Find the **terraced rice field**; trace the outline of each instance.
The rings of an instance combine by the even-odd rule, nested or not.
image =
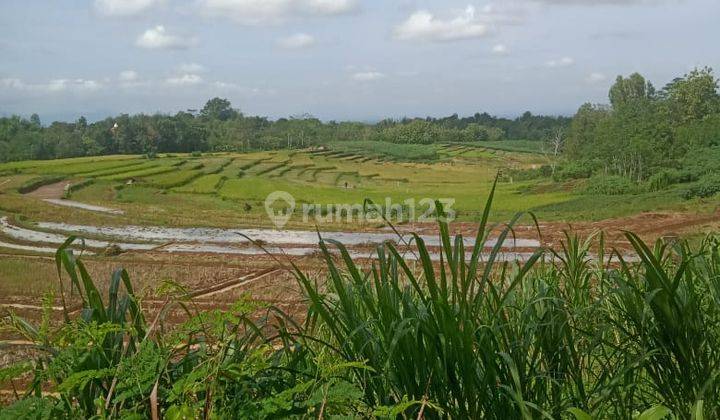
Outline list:
[[[264,207],[265,197],[275,191],[285,191],[293,195],[298,205],[288,228],[310,228],[315,221],[301,221],[302,203],[326,206],[362,204],[367,198],[379,204],[390,200],[421,213],[429,208],[419,203],[422,199],[450,198],[455,200],[453,206],[459,221],[476,221],[493,180],[499,170],[538,167],[548,162],[542,154],[516,153],[463,144],[430,145],[423,148],[392,145],[376,148],[373,142],[360,142],[354,149],[260,152],[241,154],[231,153],[161,156],[152,160],[139,156],[117,156],[34,162],[20,162],[0,165],[0,215],[21,215],[29,220],[159,225],[232,227],[245,226],[272,226]],[[594,220],[632,214],[645,207],[658,210],[679,208],[678,202],[666,202],[665,197],[650,194],[607,199],[608,205],[598,208],[591,199],[573,193],[572,189],[546,181],[509,182],[499,184],[492,218],[504,221],[519,211],[532,211],[542,220]],[[75,186],[61,196],[78,203],[118,210],[116,215],[106,215],[95,212],[69,209],[18,192],[61,181]],[[375,225],[332,221],[331,229],[365,229]],[[435,160],[425,162],[397,160],[405,153],[433,155]]]

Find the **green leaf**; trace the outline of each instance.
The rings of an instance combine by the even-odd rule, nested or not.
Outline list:
[[[646,410],[638,416],[633,419],[636,420],[658,420],[662,419],[671,414],[671,410],[664,406],[660,405],[656,405]]]
[[[584,411],[578,408],[572,407],[574,408],[569,408],[567,411],[573,415],[575,419],[576,420],[593,420],[593,417]]]
[[[703,409],[704,405],[704,400],[698,400],[693,407],[691,419],[694,420],[703,420],[704,418],[704,413]]]

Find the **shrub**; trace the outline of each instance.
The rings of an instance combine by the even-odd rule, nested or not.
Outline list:
[[[569,162],[557,168],[553,177],[554,181],[563,181],[573,179],[578,179],[589,178],[592,174],[593,170],[591,166],[587,163],[581,162]]]
[[[720,192],[720,174],[711,174],[703,177],[694,185],[682,193],[682,197],[687,200],[694,198],[704,198],[712,196]]]
[[[618,195],[631,194],[641,192],[642,188],[636,183],[625,177],[610,175],[606,176],[602,175],[590,178],[586,184],[584,192],[587,194],[604,195]]]
[[[541,178],[546,178],[552,176],[552,167],[548,165],[543,165],[537,168],[511,170],[507,172],[506,177],[510,177],[514,181],[520,181],[531,180]]]
[[[193,151],[191,154],[192,157],[200,157],[202,156],[202,152],[198,151]]]
[[[697,180],[706,174],[720,172],[720,147],[707,147],[703,148],[697,148],[690,150],[681,162],[683,168],[683,172],[688,174],[689,177],[694,178],[691,180]]]
[[[647,182],[649,191],[659,191],[667,188],[672,185],[680,182],[684,175],[679,171],[675,169],[666,169],[656,173],[649,178]]]

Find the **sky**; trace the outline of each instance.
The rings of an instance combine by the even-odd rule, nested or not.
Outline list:
[[[276,118],[308,113],[322,119],[371,121],[389,117],[467,115],[481,112],[510,117],[529,111],[535,114],[572,115],[583,102],[607,103],[607,91],[616,76],[639,72],[658,87],[698,66],[720,67],[720,0],[506,0],[493,2],[419,0],[4,0],[0,2],[0,116],[39,114],[44,123],[54,120],[71,121],[85,115],[90,121],[122,113],[167,113],[200,108],[212,96],[227,98],[245,114]]]

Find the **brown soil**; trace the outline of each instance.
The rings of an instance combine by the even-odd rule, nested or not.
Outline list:
[[[643,240],[651,242],[666,236],[680,236],[717,230],[720,223],[720,210],[710,213],[681,213],[647,212],[628,217],[612,219],[594,222],[539,222],[538,226],[525,224],[513,226],[513,231],[518,238],[532,238],[539,239],[544,246],[553,247],[558,246],[564,238],[564,232],[576,233],[582,237],[587,237],[597,232],[604,232],[607,246],[625,250],[630,246],[623,234],[628,231],[639,235]],[[454,234],[460,233],[464,236],[475,236],[478,223],[456,222],[451,227]],[[409,227],[403,227],[401,231],[416,231],[425,234],[437,233],[437,227],[433,224],[416,225]],[[494,231],[500,231],[505,225],[499,225]]]
[[[110,272],[119,267],[125,267],[129,272],[150,322],[167,302],[166,295],[158,289],[165,279],[172,280],[186,288],[193,299],[193,310],[227,310],[240,298],[250,298],[275,306],[300,321],[306,309],[303,295],[289,267],[290,259],[311,277],[323,278],[324,263],[319,254],[300,257],[283,257],[204,254],[190,255],[176,255],[159,252],[129,252],[117,257],[94,257],[84,259],[92,276],[96,280],[102,296],[106,296]],[[570,231],[585,237],[599,231],[605,232],[607,246],[627,250],[630,246],[623,234],[624,230],[635,232],[648,242],[663,237],[717,230],[720,226],[720,212],[698,214],[649,212],[630,217],[594,222],[560,223],[541,223],[538,227],[526,224],[514,227],[515,236],[522,238],[540,238],[543,245],[557,247],[564,238],[564,231]],[[26,293],[5,293],[0,286],[0,317],[11,311],[37,325],[42,317],[41,299],[43,293],[35,287],[28,288]],[[0,367],[35,357],[37,353],[21,335],[7,331],[0,331],[0,339],[6,342],[0,357]],[[34,270],[47,270],[47,286],[56,290],[58,282],[54,274],[54,261],[52,257],[0,254],[0,258],[24,259]],[[29,379],[26,375],[11,382],[0,384],[0,406],[15,400],[15,389],[22,393]],[[63,193],[65,182],[40,188],[31,194],[40,197],[54,197]],[[166,313],[165,322],[175,324],[186,321],[188,315],[178,308]],[[454,223],[452,232],[472,236],[477,228],[476,223]],[[437,233],[437,226],[433,224],[402,226],[403,231],[417,231],[427,234]],[[62,311],[60,299],[57,294],[52,310],[52,323],[58,327],[62,321]],[[72,316],[77,316],[78,302],[77,296],[66,299]]]
[[[66,189],[68,185],[72,185],[73,181],[68,181],[66,180],[55,183],[42,186],[31,192],[25,195],[41,199],[59,199],[63,198]]]

